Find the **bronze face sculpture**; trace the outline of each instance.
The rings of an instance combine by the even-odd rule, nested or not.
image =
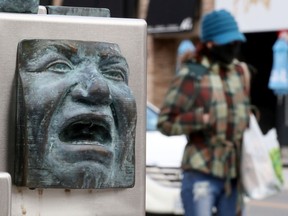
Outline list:
[[[24,40],[19,43],[17,70],[18,75],[17,94],[17,130],[15,184],[32,188],[54,187],[59,188],[92,188],[133,187],[135,178],[134,149],[136,120],[136,103],[128,84],[129,68],[126,60],[121,53],[118,44],[102,42],[90,42],[66,40]]]

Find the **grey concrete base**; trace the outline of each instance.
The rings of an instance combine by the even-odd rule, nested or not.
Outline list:
[[[11,212],[11,177],[8,173],[2,172],[0,172],[0,214],[4,216],[10,216]]]

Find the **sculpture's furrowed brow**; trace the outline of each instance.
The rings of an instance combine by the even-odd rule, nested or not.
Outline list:
[[[46,65],[53,61],[60,59],[63,60],[71,61],[72,57],[76,52],[77,54],[77,48],[71,45],[67,44],[46,44],[48,45],[40,46],[36,46],[32,49],[34,49],[33,55],[28,56],[24,62],[25,62],[25,64],[20,66],[20,68],[24,69],[24,70],[33,72],[34,71],[40,71],[44,69]]]
[[[64,56],[69,59],[72,58],[70,57],[76,53],[77,53],[77,48],[74,46],[67,44],[60,44],[57,43],[53,44],[49,44],[42,46],[39,49],[39,46],[35,46],[34,49],[36,54],[34,54],[32,58],[38,58],[42,56],[46,56],[52,53],[55,55],[56,54],[58,54]]]
[[[117,64],[121,64],[123,68],[124,67],[127,68],[128,71],[128,64],[126,60],[122,55],[118,54],[109,54],[107,55],[100,55],[100,66],[107,66]]]
[[[61,54],[62,55],[69,59],[71,58],[71,56],[76,54],[78,50],[75,46],[68,44],[59,44],[55,43],[57,44],[50,44],[44,47],[43,50],[43,54],[46,54],[48,51],[48,53],[52,51],[52,52]]]
[[[128,64],[126,60],[122,55],[113,53],[112,55],[111,53],[103,56],[101,56],[99,64],[99,68],[103,74],[113,77],[115,74],[120,75],[120,73],[123,78],[123,81],[127,84],[128,84],[129,68]]]

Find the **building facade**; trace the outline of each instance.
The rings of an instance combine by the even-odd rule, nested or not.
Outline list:
[[[180,42],[184,39],[189,39],[195,42],[198,38],[199,32],[199,19],[193,21],[193,30],[189,32],[185,32],[158,34],[148,34],[147,49],[147,100],[152,103],[158,107],[160,107],[163,101],[165,95],[167,91],[169,85],[175,74],[176,63],[177,49]],[[200,16],[214,9],[214,0],[199,0],[200,6]],[[139,18],[146,19],[148,11],[149,0],[140,0],[139,5]],[[191,12],[193,9],[191,7]]]

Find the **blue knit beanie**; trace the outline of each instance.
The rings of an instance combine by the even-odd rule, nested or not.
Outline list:
[[[205,15],[202,20],[201,27],[201,41],[204,42],[212,41],[217,44],[219,45],[223,45],[234,41],[240,41],[245,42],[246,40],[245,36],[240,32],[237,24],[236,21],[232,15],[227,11],[222,9],[223,10],[214,11]]]

